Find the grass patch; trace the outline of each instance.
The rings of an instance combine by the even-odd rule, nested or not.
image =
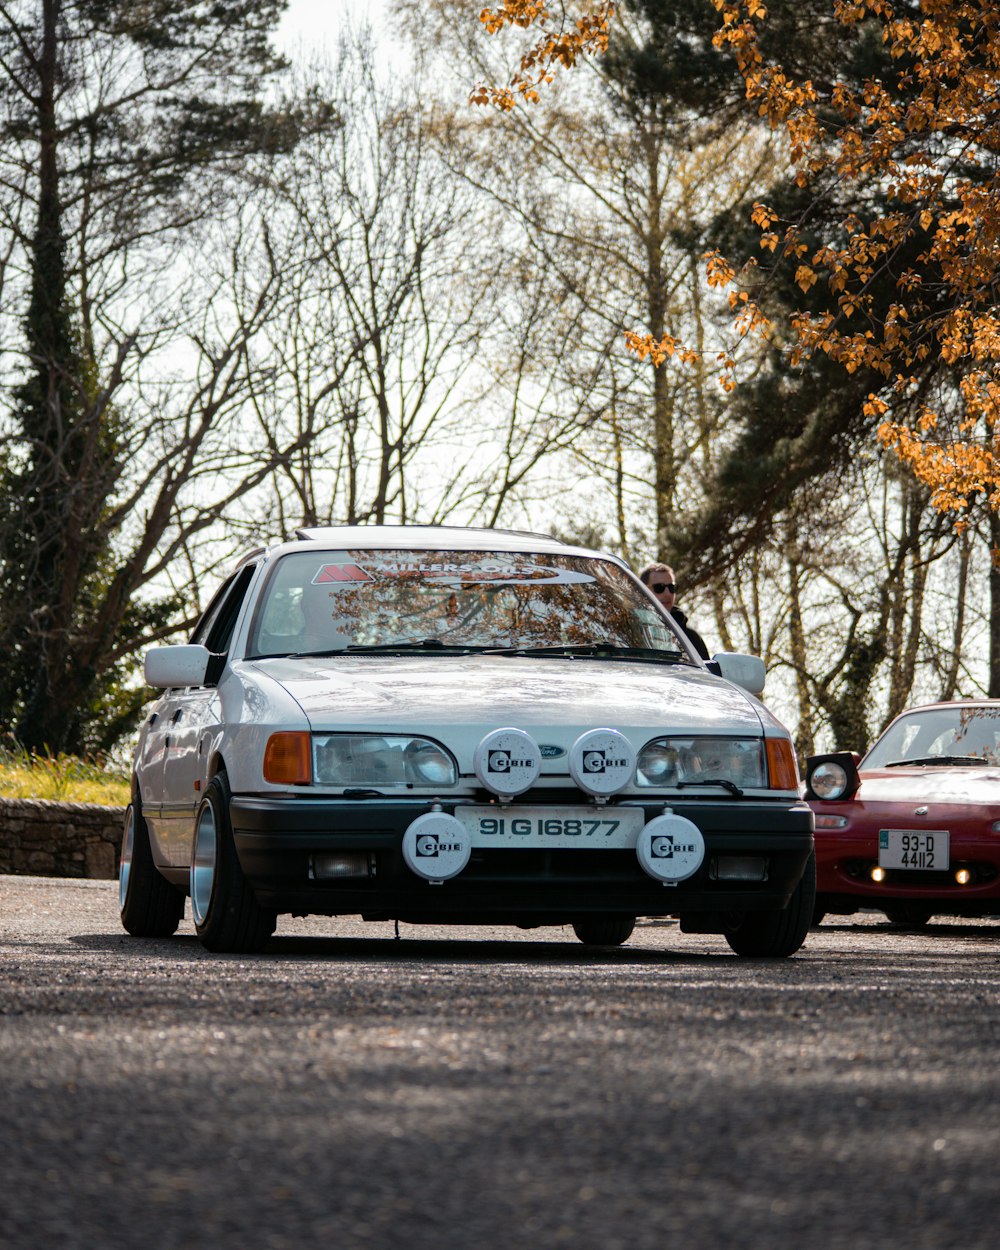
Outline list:
[[[22,751],[0,748],[0,798],[33,799],[86,803],[108,806],[126,806],[130,800],[129,775],[101,763],[67,755],[41,756]]]

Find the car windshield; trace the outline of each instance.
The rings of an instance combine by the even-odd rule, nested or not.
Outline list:
[[[422,648],[430,654],[452,648],[574,653],[690,661],[690,651],[655,604],[612,562],[580,556],[483,551],[323,550],[291,553],[279,559],[272,571],[254,617],[248,651],[250,657],[330,653],[349,650]]]
[[[914,766],[951,763],[1000,764],[1000,704],[992,706],[957,706],[931,709],[905,714],[893,723],[876,743],[862,762],[862,767],[868,769],[910,765]]]

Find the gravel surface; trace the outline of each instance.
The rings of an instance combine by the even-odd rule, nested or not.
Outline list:
[[[623,949],[588,951],[567,930],[425,929],[341,920],[284,921],[264,956],[210,956],[198,946],[188,920],[173,940],[142,942],[120,931],[114,883],[0,877],[0,1244],[4,1247],[287,1248],[599,1247],[604,1250],[781,1246],[947,1248],[995,1247],[1000,1193],[999,921],[933,924],[922,933],[895,934],[877,914],[827,921],[790,961],[739,961],[720,937],[683,935],[669,922],[645,922]]]

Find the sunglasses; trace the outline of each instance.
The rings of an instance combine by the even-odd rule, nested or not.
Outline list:
[[[651,588],[655,594],[660,594],[668,590],[672,593],[676,594],[677,587],[675,582],[668,583],[659,582],[651,584]]]

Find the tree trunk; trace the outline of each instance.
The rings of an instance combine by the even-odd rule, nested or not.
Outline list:
[[[950,652],[940,695],[941,701],[949,701],[955,699],[958,688],[958,678],[963,653],[966,613],[966,603],[972,548],[969,531],[965,530],[959,537],[959,568],[955,591],[955,621]]]
[[[87,489],[80,479],[84,457],[78,420],[81,407],[79,355],[75,352],[68,305],[57,143],[58,27],[61,0],[42,0],[41,51],[37,61],[36,119],[39,142],[37,219],[32,256],[32,295],[26,323],[29,356],[33,374],[18,396],[28,462],[22,485],[23,526],[21,552],[7,554],[21,559],[26,605],[32,615],[22,624],[31,640],[31,666],[24,705],[14,733],[29,751],[60,750],[65,744],[67,708],[53,706],[57,690],[72,695],[63,680],[70,628],[59,609],[74,585],[82,557],[83,535],[72,527],[74,504]]]
[[[798,706],[798,724],[795,736],[795,747],[801,759],[814,753],[813,715],[808,680],[808,659],[800,593],[802,581],[802,569],[796,559],[790,556],[786,563],[789,580],[789,632],[791,656],[794,673]]]
[[[1000,697],[1000,513],[992,510],[989,515],[991,558],[989,577],[989,667],[988,696],[994,698]]]

